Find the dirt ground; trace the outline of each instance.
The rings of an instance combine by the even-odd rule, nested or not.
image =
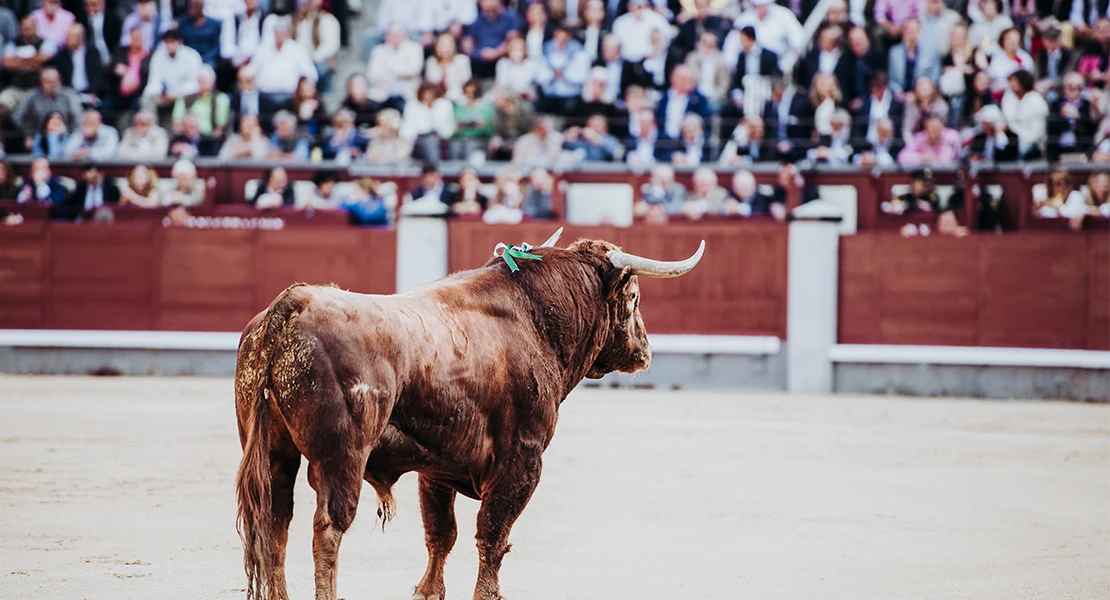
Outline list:
[[[512,533],[513,548],[502,569],[503,593],[514,600],[807,599],[1096,599],[1110,596],[1110,405],[752,394],[580,390],[567,400],[538,491]],[[240,454],[234,423],[230,379],[119,379],[0,377],[0,599],[219,599],[244,597],[241,552],[234,525],[233,478]],[[340,555],[339,594],[348,599],[408,599],[426,564],[413,474],[397,484],[398,517],[383,531],[377,527],[372,489],[364,488],[362,512],[345,538]],[[301,470],[289,555],[289,579],[294,600],[312,597],[310,544],[313,497]],[[473,501],[459,498],[460,541],[446,566],[449,598],[470,598],[476,570]]]

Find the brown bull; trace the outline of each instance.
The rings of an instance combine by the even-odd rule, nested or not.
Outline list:
[[[454,503],[457,492],[481,501],[476,534],[480,562],[474,600],[499,600],[498,575],[511,527],[528,502],[540,478],[542,454],[553,437],[561,402],[584,377],[596,378],[613,371],[634,372],[647,368],[652,356],[640,314],[637,276],[672,277],[688,272],[700,259],[705,244],[687,261],[661,262],[628,255],[609,242],[582,240],[565,249],[553,248],[558,233],[536,251],[543,260],[519,260],[516,274],[500,259],[397,296],[368,296],[329,287],[294,285],[247,325],[239,345],[235,388],[238,425],[244,452],[238,476],[239,527],[244,543],[249,599],[287,600],[284,559],[293,505],[293,486],[303,455],[308,461],[308,481],[317,494],[313,544],[317,600],[335,600],[337,555],[341,538],[355,517],[363,479],[377,491],[383,521],[393,514],[392,486],[405,472],[418,471],[420,504],[430,559],[413,599],[444,598],[443,564],[457,537]]]

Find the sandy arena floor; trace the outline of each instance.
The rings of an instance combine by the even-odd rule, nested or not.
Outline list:
[[[514,547],[502,570],[503,593],[514,600],[833,599],[1096,599],[1110,595],[1110,406],[1068,404],[664,392],[577,391],[564,405],[558,433],[546,456],[544,479],[513,533]],[[240,455],[234,424],[230,380],[41,378],[0,377],[0,599],[219,599],[244,597],[240,545],[234,526],[233,477]],[[340,594],[349,600],[407,598],[423,571],[425,556],[413,474],[397,485],[398,517],[384,532],[376,528],[373,492],[366,486],[361,514],[344,540],[340,558]],[[311,521],[313,497],[301,472],[289,553],[289,575],[293,599],[311,598]],[[470,598],[475,572],[474,501],[459,499],[460,538],[446,571],[450,598]]]

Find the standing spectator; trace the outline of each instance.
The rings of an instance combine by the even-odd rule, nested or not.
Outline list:
[[[131,44],[119,47],[112,61],[112,91],[105,96],[105,110],[124,112],[138,108],[140,98],[149,80],[150,52],[141,42],[142,31],[136,27],[130,31]]]
[[[672,71],[670,87],[661,99],[656,110],[657,120],[663,124],[661,128],[664,136],[671,139],[679,138],[682,121],[687,113],[695,113],[704,120],[710,117],[710,109],[708,101],[695,87],[695,82],[689,68],[685,65],[679,65]]]
[[[429,83],[440,85],[446,90],[445,97],[457,103],[463,100],[463,85],[472,79],[470,60],[468,56],[457,52],[456,40],[454,36],[449,33],[443,33],[436,40],[433,55],[426,60],[424,80]]]
[[[417,89],[420,84],[420,75],[423,64],[423,51],[419,43],[407,39],[407,34],[403,26],[395,24],[386,28],[385,43],[373,48],[368,65],[368,75],[370,86],[368,97],[381,106],[403,110],[406,102],[415,98]]]
[[[454,118],[457,126],[450,148],[451,158],[455,160],[468,160],[473,153],[482,152],[495,131],[496,109],[490,100],[480,95],[480,81],[472,79],[463,86],[463,98],[454,105]]]
[[[934,51],[925,53],[920,46],[921,23],[915,19],[904,23],[902,27],[903,36],[902,42],[890,48],[888,60],[890,86],[895,93],[900,98],[913,87],[914,83],[921,77],[927,77],[935,81],[940,78],[940,56]]]
[[[270,142],[264,135],[257,115],[245,114],[240,116],[237,133],[228,136],[217,156],[222,160],[264,160],[269,157],[271,148]]]
[[[84,113],[80,130],[74,132],[66,142],[64,155],[67,159],[76,160],[91,160],[100,162],[115,159],[119,145],[119,134],[113,127],[103,124],[101,115],[98,111],[90,109]]]
[[[737,214],[738,204],[735,200],[731,199],[727,191],[718,185],[718,178],[715,172],[707,167],[700,167],[694,171],[692,178],[692,187],[682,207],[682,213],[690,220],[699,220],[707,215],[716,216],[726,216],[732,214]]]
[[[294,23],[295,40],[310,52],[318,74],[317,87],[323,93],[330,92],[332,78],[336,68],[336,57],[341,47],[340,22],[330,13],[323,9],[323,0],[305,0],[303,6],[298,9]]]
[[[135,29],[140,29],[142,44],[147,51],[154,52],[156,44],[159,39],[162,27],[158,17],[157,6],[154,0],[137,0],[135,8],[124,20],[122,26],[122,34],[120,44],[124,46],[130,45],[132,40],[131,31]]]
[[[540,87],[540,97],[536,107],[542,112],[566,115],[573,112],[590,68],[590,63],[577,40],[573,39],[569,29],[562,25],[555,27],[552,39],[542,45],[541,60],[536,76],[536,81]],[[538,2],[532,6],[542,6]]]
[[[732,65],[728,64],[719,48],[717,35],[709,30],[702,33],[695,50],[687,55],[685,62],[697,82],[697,89],[709,102],[711,112],[719,111],[729,92]]]
[[[1061,33],[1059,27],[1051,26],[1042,33],[1041,39],[1042,47],[1035,57],[1035,73],[1037,80],[1037,91],[1047,96],[1050,91],[1055,91],[1065,74],[1073,68],[1073,55],[1072,50],[1063,46],[1060,41]]]
[[[38,36],[35,21],[32,17],[28,16],[20,20],[19,37],[12,40],[4,40],[3,55],[0,60],[5,76],[5,85],[0,94],[0,111],[15,111],[25,96],[39,86],[45,65],[52,59],[57,49],[57,45]],[[39,123],[35,122],[31,128],[37,128]]]
[[[775,4],[774,0],[751,0],[752,8],[742,13],[733,23],[734,32],[725,39],[725,56],[738,56],[739,39],[736,31],[748,26],[754,29],[759,46],[776,54],[779,58],[779,67],[785,70],[790,67],[801,53],[807,42],[805,32],[794,13],[788,8]]]
[[[306,78],[315,83],[318,78],[317,70],[307,49],[291,38],[289,18],[285,17],[274,20],[274,37],[273,44],[266,44],[252,60],[251,64],[254,68],[257,87],[268,106],[280,106],[289,100],[301,78]]]
[[[325,107],[318,97],[318,91],[315,83],[308,79],[303,77],[299,82],[292,98],[282,108],[297,117],[299,135],[306,135],[313,140],[319,139],[323,134],[329,119]]]
[[[82,110],[79,98],[72,90],[61,87],[61,80],[57,69],[50,67],[43,70],[38,88],[24,96],[12,116],[13,122],[23,130],[26,136],[31,137],[39,128],[47,115],[57,112],[62,115],[67,131],[76,131]]]
[[[760,192],[755,178],[750,171],[739,170],[733,175],[730,193],[736,203],[734,207],[737,214],[743,217],[760,216],[771,216],[780,221],[785,220],[786,214],[786,207],[780,202],[775,202],[772,198]]]
[[[759,115],[752,114],[747,116],[738,124],[729,140],[722,151],[720,158],[722,164],[731,165],[778,161],[779,157],[774,140],[767,138],[763,120]]]
[[[537,168],[530,173],[522,208],[524,215],[536,219],[551,219],[556,217],[553,207],[553,198],[555,183],[553,176],[546,170],[542,168]]]
[[[1047,152],[1049,161],[1057,161],[1062,153],[1084,153],[1093,147],[1094,136],[1097,124],[1093,116],[1092,104],[1088,99],[1083,97],[1084,79],[1082,75],[1076,72],[1069,72],[1063,77],[1062,97],[1052,104],[1047,125],[1048,143]]]
[[[975,116],[978,123],[978,131],[971,140],[969,151],[969,158],[974,162],[1012,162],[1019,159],[1019,143],[1017,135],[1007,129],[1002,112],[997,106],[989,105],[982,108]]]
[[[163,34],[163,44],[151,55],[148,80],[142,99],[143,109],[159,116],[161,111],[170,111],[177,99],[198,92],[198,75],[204,63],[200,55],[193,49],[182,44],[182,36],[177,30],[171,29]]]
[[[120,160],[131,160],[161,158],[167,156],[169,145],[169,137],[165,129],[157,125],[153,114],[146,111],[139,111],[132,117],[132,126],[125,131],[122,137],[117,155]]]
[[[355,115],[356,125],[361,128],[370,128],[376,124],[376,118],[381,106],[368,98],[369,84],[367,78],[362,73],[355,73],[348,78],[346,87],[347,93],[341,104],[341,108],[349,110]]]
[[[649,109],[643,108],[631,114],[636,114],[636,128],[629,127],[630,138],[626,143],[625,161],[629,164],[638,167],[642,167],[654,163],[657,159],[657,144],[659,140],[659,133],[655,113]]]
[[[76,18],[71,12],[61,7],[61,0],[41,0],[41,7],[30,13],[30,18],[35,22],[37,35],[46,41],[50,42],[56,47],[62,47],[71,26],[76,23]]]
[[[155,208],[161,206],[161,193],[158,187],[158,177],[152,168],[141,163],[133,167],[120,190],[120,204],[125,206],[129,205],[142,208]]]
[[[413,143],[399,136],[399,132],[402,122],[402,115],[395,109],[387,108],[380,111],[377,115],[377,127],[370,129],[370,141],[367,148],[366,155],[367,161],[373,164],[387,164],[407,161],[413,154]]]
[[[886,71],[886,61],[884,56],[872,47],[870,39],[865,28],[858,26],[853,26],[848,32],[849,62],[847,87],[843,90],[845,98],[849,100],[849,108],[854,111],[859,111],[863,103],[863,99],[868,93],[872,77],[877,73]]]
[[[442,143],[451,138],[455,131],[454,106],[450,101],[442,97],[439,86],[425,83],[420,85],[416,95],[416,101],[406,103],[403,114],[400,135],[404,139],[414,144],[413,157],[419,160],[434,162],[440,161]]]
[[[204,189],[203,182],[199,181],[195,165],[187,159],[182,159],[175,162],[171,171],[171,176],[174,181],[174,187],[165,195],[164,204],[169,205],[196,206],[204,203]]]
[[[479,0],[480,11],[473,23],[466,28],[466,35],[462,43],[463,49],[470,55],[473,73],[480,78],[489,78],[493,76],[495,65],[499,59],[507,53],[507,43],[513,37],[519,37],[523,28],[523,22],[518,12],[506,10],[501,0]]]
[[[903,139],[909,144],[914,135],[923,129],[926,116],[931,115],[939,116],[947,121],[949,107],[946,101],[941,97],[934,81],[926,77],[921,77],[916,81],[912,93],[906,95],[905,114],[903,124]]]
[[[182,39],[182,43],[197,52],[205,64],[215,69],[221,56],[221,41],[227,49],[229,44],[232,40],[227,36],[233,36],[234,32],[231,23],[225,24],[218,20],[207,17],[204,12],[205,0],[188,0],[187,14],[178,20],[177,27]],[[229,49],[225,54],[232,55]]]
[[[613,136],[608,133],[608,123],[606,117],[601,114],[592,114],[587,119],[585,127],[571,127],[565,131],[563,149],[579,154],[582,162],[610,162],[619,159],[623,149],[620,142]]]
[[[85,28],[80,24],[74,24],[69,30],[64,45],[55,56],[55,62],[62,80],[62,85],[74,90],[81,96],[85,105],[96,106],[103,89],[103,64],[98,50],[93,46],[86,45]]]
[[[993,79],[992,88],[997,92],[1002,92],[1007,88],[1009,76],[1018,71],[1032,72],[1034,68],[1033,60],[1021,47],[1022,33],[1014,27],[1003,32],[1000,40],[1001,50],[992,54],[988,70]]]
[[[513,146],[512,162],[517,164],[550,165],[557,162],[562,152],[563,135],[555,130],[551,117],[543,116],[534,120],[531,131],[519,138]]]
[[[191,113],[197,117],[201,136],[222,138],[230,119],[230,100],[226,94],[215,90],[216,75],[211,66],[204,64],[197,74],[197,92],[180,97],[175,101],[172,112],[172,120],[175,131],[179,129],[186,115]]]
[[[359,158],[368,143],[367,139],[363,137],[356,126],[354,113],[342,107],[332,118],[332,130],[325,138],[321,147],[323,158],[330,160],[335,160],[340,164],[348,164]]]
[[[297,134],[297,118],[287,111],[281,110],[273,118],[274,132],[270,139],[270,159],[279,160],[308,161],[310,149],[309,141]]]
[[[104,66],[108,65],[112,58],[114,51],[121,41],[122,33],[122,22],[114,10],[110,12],[105,10],[105,0],[84,0],[85,13],[81,21],[85,28],[90,43],[96,48]]]
[[[908,167],[923,165],[939,166],[946,165],[955,165],[960,155],[960,138],[958,133],[954,130],[946,128],[944,119],[935,115],[930,115],[926,117],[924,130],[916,134],[903,150],[899,153],[898,161],[901,166]]]
[[[535,82],[540,70],[540,63],[528,57],[526,44],[522,38],[514,37],[507,42],[505,55],[497,61],[495,69],[495,84],[499,89],[516,96],[531,103],[536,100]]]
[[[917,21],[921,12],[921,3],[915,1],[901,0],[874,0],[874,21],[881,29],[886,40],[895,40],[903,37],[905,24],[912,21]]]
[[[972,45],[986,49],[988,54],[992,54],[998,50],[999,41],[1004,31],[1014,27],[1014,23],[1011,18],[1001,11],[1001,0],[979,0],[978,5],[981,10],[981,19],[972,19],[972,24],[969,31]]]
[[[118,187],[105,181],[104,173],[95,162],[86,162],[83,166],[82,180],[66,198],[63,204],[52,211],[52,218],[57,219],[75,220],[83,216],[90,216],[99,209],[105,206],[117,206],[120,202],[120,192]]]
[[[1034,85],[1033,75],[1029,71],[1019,70],[1009,76],[1010,90],[1004,94],[1001,103],[1001,109],[1008,126],[1018,136],[1020,157],[1024,160],[1035,160],[1042,157],[1047,134],[1047,121],[1049,114],[1049,108],[1044,98],[1033,89]]]
[[[38,157],[31,160],[29,176],[24,178],[21,189],[17,197],[17,202],[53,205],[61,205],[66,195],[66,189],[57,177],[52,174],[48,160],[44,157]]]
[[[621,55],[624,60],[631,62],[639,62],[651,55],[654,49],[651,41],[652,33],[657,32],[661,35],[664,44],[669,40],[670,32],[670,24],[667,19],[658,13],[647,8],[648,0],[627,0],[628,12],[618,17],[613,21],[612,32],[620,42]]]
[[[284,207],[292,207],[295,203],[294,191],[285,169],[279,166],[267,170],[260,181],[255,194],[247,203],[259,210],[263,210]]]
[[[675,181],[675,171],[670,165],[660,164],[652,169],[649,181],[641,187],[641,199],[634,204],[634,214],[638,217],[665,221],[666,217],[681,214],[686,195],[686,188]]]
[[[50,160],[63,159],[66,147],[69,136],[68,129],[61,113],[55,111],[47,115],[43,121],[42,129],[34,137],[31,147],[32,156],[49,158]]]

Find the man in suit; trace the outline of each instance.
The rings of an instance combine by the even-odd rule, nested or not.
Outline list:
[[[74,24],[67,34],[66,42],[62,49],[55,55],[54,62],[62,79],[63,86],[71,88],[81,95],[83,106],[96,106],[103,89],[104,65],[98,50],[95,46],[87,43],[85,27],[80,24]]]
[[[1094,138],[1098,124],[1092,115],[1092,106],[1090,100],[1082,96],[1085,83],[1083,75],[1073,71],[1063,77],[1062,96],[1051,104],[1047,128],[1048,140],[1047,149],[1049,161],[1057,161],[1061,153],[1088,153],[1093,146]]]
[[[106,182],[103,172],[96,163],[88,162],[83,165],[83,179],[65,199],[61,206],[57,206],[52,210],[51,218],[58,220],[75,220],[83,216],[89,216],[105,206],[118,206],[120,198],[120,193],[117,186]]]
[[[813,126],[813,110],[804,94],[800,93],[792,86],[788,86],[779,78],[772,82],[771,99],[765,102],[762,112],[763,121],[770,138],[776,139],[776,149],[783,160],[798,160],[803,156],[808,148]]]
[[[684,55],[694,50],[698,41],[703,33],[707,31],[716,34],[719,45],[723,44],[725,37],[731,28],[729,21],[716,14],[710,6],[710,0],[694,0],[694,11],[681,11],[676,19],[678,30],[676,37],[671,41],[672,48],[680,51]]]
[[[264,129],[273,130],[269,127],[272,117],[273,111],[257,88],[255,82],[255,74],[253,66],[248,64],[238,68],[237,79],[237,84],[234,91],[230,97],[230,113],[229,122],[234,126],[244,114],[259,117]]]
[[[935,81],[939,80],[941,72],[940,57],[935,50],[930,52],[920,44],[921,24],[917,19],[910,19],[903,24],[903,38],[902,42],[890,48],[888,61],[890,85],[891,89],[900,97],[912,90],[917,79],[926,76]]]
[[[435,164],[427,162],[422,166],[419,184],[411,192],[411,199],[415,201],[424,199],[428,202],[438,201],[448,206],[454,203],[456,191],[446,185]]]
[[[871,79],[874,74],[880,71],[886,71],[885,56],[873,49],[869,36],[865,28],[858,26],[854,26],[849,29],[848,36],[848,63],[845,75],[846,86],[842,81],[842,94],[850,110],[858,113],[868,92]]]
[[[874,128],[877,122],[884,118],[890,119],[898,130],[901,131],[905,107],[903,102],[896,97],[889,87],[886,73],[880,71],[873,74],[870,81],[869,94],[861,100],[860,108],[854,115],[855,129],[854,136],[874,138]]]
[[[1037,82],[1035,89],[1049,100],[1058,95],[1057,89],[1061,80],[1065,74],[1073,69],[1073,53],[1071,49],[1063,47],[1060,41],[1061,30],[1055,26],[1051,26],[1044,31],[1042,38],[1043,46],[1034,59]]]
[[[19,203],[32,203],[58,206],[62,204],[66,196],[66,189],[58,178],[53,175],[48,160],[44,157],[38,157],[31,160],[29,176],[24,178],[17,199]]]
[[[744,217],[773,215],[776,219],[782,220],[785,216],[785,207],[780,203],[774,202],[772,197],[760,192],[755,178],[749,170],[738,170],[733,176],[729,193],[739,204],[736,210],[739,215]]]
[[[103,64],[107,65],[113,54],[113,50],[120,44],[122,32],[122,21],[114,11],[105,11],[105,0],[84,0],[84,16],[78,20],[84,26],[90,46],[96,47]]]
[[[606,72],[608,86],[616,86],[619,96],[623,97],[629,86],[635,85],[646,88],[654,87],[652,77],[643,67],[643,61],[633,62],[625,61],[621,56],[620,40],[614,34],[606,34],[601,41],[599,57],[593,63],[592,67],[603,67]]]
[[[1000,109],[992,104],[982,108],[976,115],[976,119],[979,123],[979,132],[973,137],[969,151],[969,156],[973,162],[1014,162],[1019,158],[1018,139],[1016,134],[1006,129],[1005,120]]]
[[[670,87],[660,100],[656,112],[656,117],[662,133],[661,137],[672,139],[679,138],[684,117],[688,113],[695,113],[704,120],[710,118],[711,114],[708,100],[696,89],[695,80],[691,71],[687,65],[683,64],[675,67],[671,75],[671,83]]]
[[[741,51],[735,68],[731,86],[733,102],[741,107],[744,87],[743,79],[746,75],[751,74],[769,77],[774,77],[782,75],[779,65],[779,58],[775,53],[760,47],[756,42],[755,28],[749,25],[742,28],[739,35],[740,39]]]
[[[817,73],[834,75],[837,79],[843,96],[850,85],[849,70],[853,62],[851,54],[843,51],[842,46],[842,29],[839,25],[825,24],[817,34],[817,42],[810,52],[799,62],[795,69],[795,80],[803,85],[808,85]]]

